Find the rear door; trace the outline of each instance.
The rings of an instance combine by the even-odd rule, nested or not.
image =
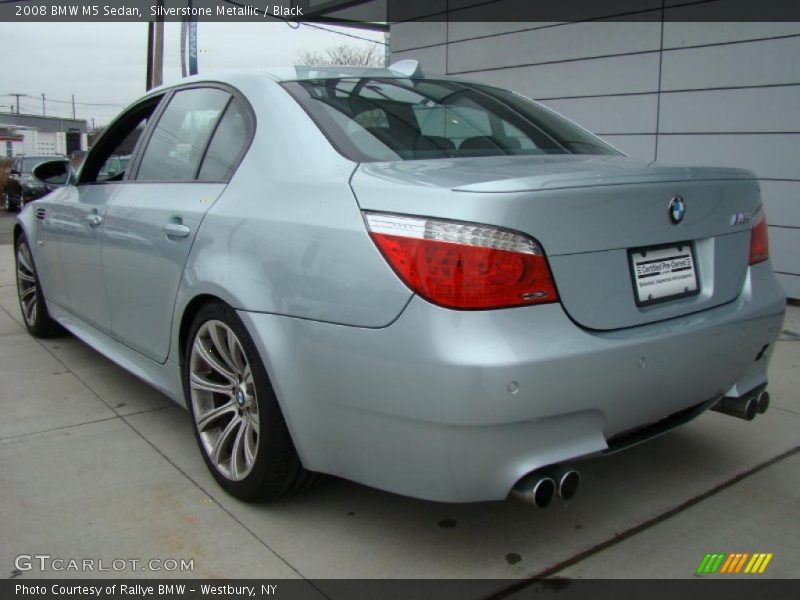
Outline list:
[[[227,87],[203,85],[177,89],[170,97],[139,156],[134,158],[132,181],[112,199],[106,214],[103,247],[103,269],[111,310],[112,333],[116,339],[156,361],[165,362],[168,353],[173,309],[178,287],[189,252],[204,215],[220,195],[249,142],[253,129],[253,119],[245,101]]]

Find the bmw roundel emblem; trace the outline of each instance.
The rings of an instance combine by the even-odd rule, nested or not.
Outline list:
[[[686,211],[686,202],[681,196],[677,195],[672,198],[669,204],[669,208],[668,213],[670,221],[673,225],[677,225],[681,223],[684,218]]]

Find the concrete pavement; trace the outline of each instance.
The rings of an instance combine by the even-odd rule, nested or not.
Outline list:
[[[799,577],[800,569],[800,341],[788,334],[778,345],[770,372],[771,410],[750,424],[713,412],[676,431],[626,452],[582,463],[583,486],[574,500],[538,510],[514,501],[465,505],[448,505],[403,498],[333,478],[302,495],[277,504],[247,505],[224,495],[208,473],[196,446],[187,413],[71,336],[40,342],[28,336],[22,327],[15,293],[11,247],[0,246],[0,511],[0,568],[4,577],[79,576],[83,574],[14,570],[15,555],[41,553],[70,558],[193,558],[195,570],[169,576],[304,578],[526,578],[541,574],[563,577],[691,577],[706,552],[771,552],[775,555],[764,577]],[[790,307],[785,329],[800,333],[800,307]],[[129,577],[162,575],[129,569],[112,575]]]

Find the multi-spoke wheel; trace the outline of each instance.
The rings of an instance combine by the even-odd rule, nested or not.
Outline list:
[[[259,418],[257,396],[251,369],[238,338],[231,328],[221,321],[209,320],[202,325],[196,334],[191,351],[189,386],[195,422],[204,450],[217,470],[228,479],[239,482],[251,472],[258,449]]]
[[[313,476],[301,466],[273,390],[255,345],[235,312],[224,304],[212,303],[202,308],[195,318],[187,340],[184,375],[187,400],[193,418],[196,436],[205,461],[218,482],[229,492],[242,499],[251,500],[284,496],[305,487]]]
[[[15,246],[17,285],[20,307],[25,325],[29,333],[37,337],[51,337],[61,332],[59,326],[49,315],[41,289],[30,248],[24,235],[20,235]]]

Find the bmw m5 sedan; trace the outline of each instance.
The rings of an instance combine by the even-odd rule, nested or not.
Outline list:
[[[766,224],[755,174],[744,170],[636,162],[581,127],[517,93],[466,80],[427,76],[408,62],[384,69],[298,67],[197,76],[152,91],[123,111],[99,139],[76,174],[57,161],[37,166],[36,176],[58,188],[18,214],[14,233],[19,301],[27,328],[33,336],[51,336],[65,329],[188,409],[203,459],[221,487],[242,500],[275,499],[305,488],[321,474],[331,474],[403,495],[448,502],[499,500],[514,496],[541,507],[578,490],[580,459],[617,451],[677,427],[709,409],[749,420],[768,408],[767,367],[782,323],[786,300],[770,266]],[[106,164],[131,153],[123,171]]]

